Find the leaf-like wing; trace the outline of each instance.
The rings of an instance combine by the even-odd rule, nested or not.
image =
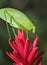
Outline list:
[[[10,8],[2,8],[4,9],[0,9],[0,18],[4,20],[10,24],[12,26],[20,29],[29,30],[33,30],[34,33],[35,31],[36,26],[35,28],[35,26],[29,18],[24,14],[20,11],[16,9]],[[11,20],[13,21],[10,21]]]

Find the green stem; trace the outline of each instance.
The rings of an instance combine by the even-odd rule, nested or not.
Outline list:
[[[26,36],[28,40],[28,31],[26,31]]]
[[[16,35],[14,28],[12,26],[12,30],[14,34],[15,37]],[[12,24],[12,17],[10,15],[10,21]]]
[[[14,28],[12,26],[12,30],[14,34],[15,37],[16,35]]]
[[[9,39],[11,39],[11,37],[8,25],[6,16],[6,12],[4,12],[6,21],[7,31],[8,31]]]

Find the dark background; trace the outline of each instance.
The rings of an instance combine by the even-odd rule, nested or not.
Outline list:
[[[0,8],[11,7],[11,8],[15,8],[23,12],[32,20],[35,25],[36,25],[37,29],[36,32],[38,36],[39,34],[39,46],[40,50],[45,50],[45,52],[43,56],[43,65],[47,65],[47,0],[0,0]],[[11,49],[8,43],[8,34],[5,21],[4,21],[0,19],[0,65],[14,65],[11,63],[13,63],[11,59],[6,55],[6,51],[11,51]],[[31,39],[33,40],[35,36],[35,35],[30,32]],[[13,34],[10,26],[10,31],[13,37]]]

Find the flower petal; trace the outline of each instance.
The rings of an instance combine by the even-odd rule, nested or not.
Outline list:
[[[6,52],[6,53],[11,59],[17,63],[20,63],[20,60],[11,53],[10,52]]]
[[[18,64],[14,63],[13,65],[24,65],[21,63],[16,63]]]
[[[39,39],[40,38],[36,37],[33,43],[33,48],[37,46],[38,44]]]
[[[42,51],[34,58],[33,63],[41,57],[42,57],[42,56],[44,53],[44,51]]]
[[[23,47],[21,42],[19,38],[16,36],[15,38],[17,47],[18,47],[19,52],[23,58]]]
[[[42,56],[38,61],[36,65],[42,65]]]
[[[25,41],[25,35],[24,30],[18,30],[18,37],[24,41]]]
[[[26,40],[24,48],[24,59],[26,59],[29,53],[30,49],[30,40]]]
[[[18,50],[15,43],[11,40],[8,40],[11,47],[15,52],[16,53],[18,53]]]
[[[38,47],[37,47],[32,50],[31,51],[28,57],[28,62],[31,63],[32,63],[33,59],[36,55],[38,51]]]

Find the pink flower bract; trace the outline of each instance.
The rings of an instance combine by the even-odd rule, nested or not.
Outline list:
[[[18,30],[18,34],[19,35],[15,36],[15,40],[14,41],[12,40],[8,40],[8,41],[10,45],[13,50],[12,54],[11,52],[6,52],[9,57],[14,61],[14,65],[34,65],[35,62],[36,64],[37,65],[42,65],[42,56],[44,52],[45,51],[43,51],[38,54],[38,49],[39,49],[37,45],[38,45],[38,41],[39,39],[40,38],[36,37],[33,43],[31,49],[30,46],[30,40],[25,38],[25,35],[24,30]]]

